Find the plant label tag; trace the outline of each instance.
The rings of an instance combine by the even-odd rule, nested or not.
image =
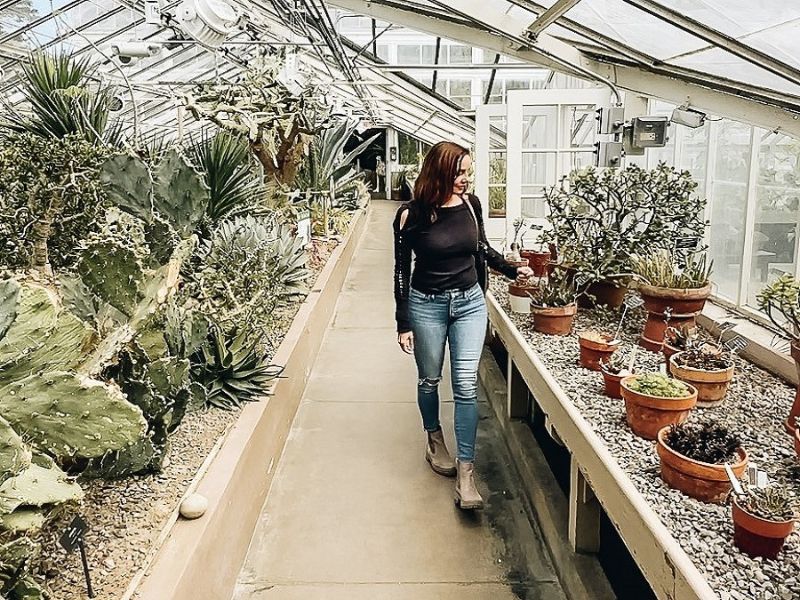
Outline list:
[[[577,274],[574,280],[576,287],[577,288],[581,288],[588,283],[589,279],[587,276],[582,274]]]
[[[732,352],[737,352],[747,347],[749,342],[741,336],[738,335],[724,342],[725,349],[726,348]]]
[[[734,322],[726,321],[719,324],[717,328],[721,331],[719,332],[724,332],[734,328],[738,325]]]
[[[61,536],[59,540],[60,545],[68,552],[71,553],[78,548],[88,528],[87,524],[80,516],[76,516]]]
[[[624,300],[624,304],[626,308],[633,309],[638,308],[644,304],[644,300],[638,295],[632,294],[626,296]]]
[[[739,495],[743,494],[743,489],[738,479],[733,472],[729,465],[726,462],[725,466],[725,470],[729,480],[735,493]]]
[[[767,472],[763,471],[758,471],[757,475],[756,486],[761,489],[768,487],[769,484]]]
[[[700,241],[699,237],[694,236],[692,237],[680,237],[676,238],[675,245],[675,249],[688,250],[692,250],[696,249],[699,245]]]

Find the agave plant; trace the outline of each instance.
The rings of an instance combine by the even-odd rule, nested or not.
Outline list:
[[[109,117],[109,109],[113,96],[113,88],[104,84],[96,84],[91,81],[96,71],[96,66],[87,58],[78,59],[65,52],[53,54],[41,52],[32,55],[29,62],[22,66],[22,90],[29,105],[29,114],[23,114],[12,110],[4,119],[3,126],[17,132],[29,132],[44,137],[62,138],[69,135],[77,135],[93,143],[103,143]],[[119,131],[112,128],[113,135],[118,136]]]
[[[224,333],[220,327],[212,326],[209,331],[208,342],[192,357],[192,375],[195,381],[201,384],[206,390],[208,405],[227,410],[238,408],[243,404],[269,393],[268,384],[282,374],[283,367],[271,364],[266,354],[260,351],[261,337],[251,328],[244,328],[240,331],[229,334]]]
[[[203,171],[206,184],[210,189],[210,198],[206,213],[207,217],[214,223],[225,217],[234,215],[246,208],[251,204],[262,187],[258,177],[252,169],[249,161],[250,151],[246,140],[222,130],[213,137],[205,136],[192,142],[188,150],[190,158]]]
[[[334,192],[338,194],[353,186],[360,175],[352,165],[357,156],[367,148],[380,134],[376,134],[363,142],[346,154],[344,150],[345,145],[355,132],[355,124],[344,120],[317,135],[311,145],[309,155],[298,176],[297,184],[300,189],[316,191],[330,191],[332,181]]]
[[[685,266],[680,270],[677,266],[677,261],[670,251],[662,248],[654,251],[648,255],[631,255],[630,260],[633,272],[639,279],[652,286],[676,289],[697,289],[706,286],[710,280],[713,269],[713,261],[708,260],[705,252],[691,254],[687,258]]]

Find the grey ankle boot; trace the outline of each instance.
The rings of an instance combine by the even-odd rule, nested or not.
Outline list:
[[[457,461],[457,474],[455,490],[455,503],[462,509],[468,510],[473,509],[481,509],[485,506],[483,500],[476,487],[474,475],[474,463]]]
[[[432,470],[438,474],[451,477],[456,474],[456,470],[454,462],[447,449],[441,428],[439,430],[427,433],[428,438],[425,457],[430,464]]]

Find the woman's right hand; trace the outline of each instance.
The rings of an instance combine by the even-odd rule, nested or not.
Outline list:
[[[414,341],[413,332],[408,332],[398,333],[398,342],[402,350],[408,354],[412,354],[414,350]]]

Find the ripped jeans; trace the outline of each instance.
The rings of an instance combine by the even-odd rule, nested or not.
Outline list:
[[[454,406],[454,418],[458,461],[469,462],[474,460],[478,419],[477,402],[477,373],[487,325],[487,312],[484,295],[478,284],[464,291],[453,290],[437,294],[425,294],[412,288],[409,295],[409,316],[414,338],[414,352],[419,375],[417,391],[418,402],[425,431],[435,431],[440,427],[438,386],[441,380],[444,360],[445,342],[449,343]]]

